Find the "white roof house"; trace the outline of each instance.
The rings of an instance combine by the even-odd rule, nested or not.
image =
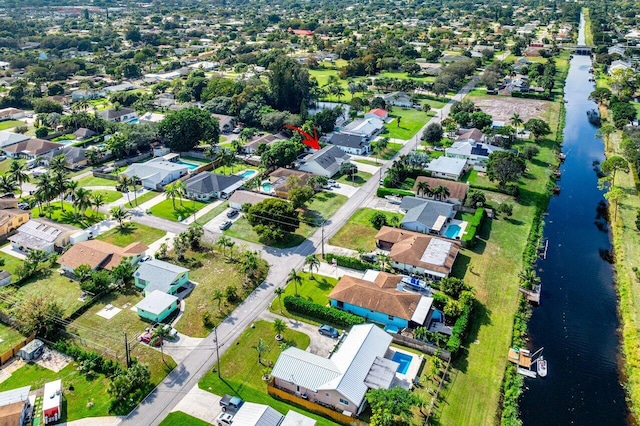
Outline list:
[[[453,145],[445,150],[446,156],[448,157],[464,159],[477,170],[481,171],[485,171],[487,162],[490,155],[494,152],[501,151],[505,151],[505,149],[497,146],[485,143],[481,143],[473,139],[465,139],[454,142]]]
[[[311,401],[331,406],[340,411],[358,414],[364,408],[366,392],[372,388],[391,388],[399,364],[384,357],[392,340],[391,336],[372,323],[354,326],[338,350],[329,359],[292,347],[283,351],[274,366],[271,374],[275,379],[276,386],[302,394]]]
[[[338,147],[333,145],[329,145],[304,158],[298,170],[330,178],[338,173],[342,164],[350,160],[350,156]]]
[[[136,309],[142,310],[157,316],[162,314],[166,310],[175,302],[179,300],[178,297],[166,293],[159,290],[154,290],[149,294],[142,300],[135,305]]]
[[[0,148],[3,148],[29,139],[31,137],[20,134],[10,132],[6,131],[0,131]]]
[[[467,170],[467,163],[466,159],[447,157],[442,156],[433,160],[426,166],[427,170],[431,172],[433,177],[435,177],[453,180],[458,180],[462,174]]]
[[[353,135],[365,137],[371,139],[381,131],[384,127],[384,123],[381,119],[372,117],[370,118],[366,118],[356,119],[340,130],[340,133]]]
[[[233,416],[233,425],[252,426],[280,426],[284,418],[284,416],[274,409],[267,405],[248,402],[244,402],[238,411]]]
[[[143,186],[147,189],[156,190],[158,185],[164,186],[174,181],[187,174],[190,169],[185,165],[168,161],[161,158],[157,158],[144,163],[135,163],[122,173],[129,177],[137,176],[141,181]]]

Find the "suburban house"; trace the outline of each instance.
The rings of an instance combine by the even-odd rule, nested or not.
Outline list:
[[[29,394],[32,386],[25,386],[19,388],[8,390],[9,391],[0,392],[0,424],[5,425],[21,425],[25,424],[27,418],[32,409],[29,399]]]
[[[394,326],[400,329],[409,327],[413,328],[424,325],[432,306],[433,298],[423,296],[416,292],[411,292],[397,289],[404,277],[374,270],[368,270],[361,279],[346,275],[342,277],[329,295],[331,306],[363,317],[368,321],[389,326]]]
[[[142,318],[154,322],[162,322],[178,308],[179,299],[175,296],[156,289],[149,293],[145,293],[146,297],[135,305],[138,315]]]
[[[230,195],[243,184],[243,178],[237,175],[221,175],[209,172],[202,172],[190,178],[184,182],[186,189],[186,194],[187,198],[206,201],[217,198],[226,198]]]
[[[329,359],[291,346],[281,353],[271,372],[274,387],[279,388],[306,399],[310,402],[330,408],[349,416],[358,415],[363,411],[366,401],[365,396],[368,390],[380,388],[387,389],[393,386],[396,372],[400,364],[385,357],[393,338],[373,323],[354,326],[338,349]]]
[[[297,176],[300,180],[300,185],[306,185],[309,178],[313,176],[311,174],[292,169],[279,168],[269,174],[269,180],[271,184],[272,191],[277,196],[285,198],[288,196],[289,189],[287,187],[287,179],[291,176]]]
[[[442,201],[458,205],[463,205],[468,191],[469,186],[465,183],[423,176],[418,176],[412,190],[416,193],[416,196],[425,198],[430,197],[429,192],[423,193],[418,191],[418,184],[425,181],[431,191],[432,190],[440,186],[446,187],[449,191],[449,195],[445,197]]]
[[[211,115],[219,121],[219,127],[220,133],[230,133],[234,129],[235,125],[235,118],[231,116],[227,115],[219,114],[213,114]]]
[[[252,205],[273,197],[263,194],[255,193],[250,191],[242,190],[238,190],[233,193],[229,199],[229,207],[233,208],[237,210],[241,210],[243,205],[248,204],[252,204]]]
[[[608,70],[609,75],[612,75],[615,71],[620,70],[633,69],[631,63],[623,60],[616,60],[611,63],[611,64],[608,69]]]
[[[280,426],[282,423],[285,417],[277,411],[267,405],[248,402],[244,402],[238,411],[233,416],[233,424],[252,426]]]
[[[135,110],[128,108],[122,108],[117,110],[112,108],[99,112],[99,115],[104,119],[111,122],[129,122],[138,118],[138,114]]]
[[[92,130],[85,128],[79,128],[72,134],[75,136],[76,140],[83,140],[94,136],[98,134]]]
[[[384,123],[388,118],[388,113],[389,112],[384,109],[378,108],[374,108],[376,109],[372,109],[364,115],[364,118],[367,119],[372,118],[376,118],[383,121]]]
[[[379,249],[390,250],[389,256],[391,260],[391,266],[408,274],[418,274],[423,275],[432,280],[438,280],[449,275],[460,249],[459,244],[453,241],[415,232],[384,226],[376,235],[376,244]]]
[[[431,172],[434,177],[453,180],[459,180],[462,175],[466,172],[468,168],[467,161],[464,159],[442,156],[432,160],[427,166],[426,169]]]
[[[6,131],[0,131],[0,149],[3,149],[8,146],[13,145],[26,140],[30,139],[30,137],[25,135]]]
[[[104,87],[103,90],[106,94],[109,94],[123,92],[136,89],[137,87],[131,83],[129,82],[123,82],[123,83],[115,85]]]
[[[188,166],[173,162],[168,161],[162,158],[155,158],[144,163],[134,163],[128,168],[123,173],[130,178],[136,176],[140,179],[143,187],[152,190],[157,190],[159,186],[164,186],[176,180],[190,172]]]
[[[413,102],[410,97],[407,93],[402,91],[392,92],[381,97],[385,101],[386,105],[390,105],[407,108],[411,108],[413,106]]]
[[[411,196],[403,197],[399,208],[406,213],[401,222],[401,228],[417,232],[440,235],[447,225],[455,215],[453,204]]]
[[[17,233],[8,238],[12,245],[13,249],[24,252],[34,249],[42,250],[48,253],[52,253],[55,251],[61,252],[67,245],[71,243],[71,236],[81,230],[76,227],[59,223],[42,218],[28,220],[25,224],[18,228]]]
[[[28,211],[17,209],[6,209],[4,210],[0,210],[0,236],[5,236],[9,233],[21,226],[25,223],[30,220],[30,215]]]
[[[481,142],[486,138],[479,129],[472,129],[460,135],[454,144],[445,150],[446,157],[465,159],[469,165],[473,166],[474,170],[485,171],[489,155],[494,152],[499,151],[504,151],[504,148]]]
[[[21,158],[34,159],[37,157],[44,156],[50,153],[54,154],[58,153],[59,154],[64,146],[63,144],[57,143],[42,139],[32,138],[7,146],[3,147],[2,150],[9,158]]]
[[[106,93],[103,91],[97,91],[85,89],[76,89],[71,94],[72,102],[75,102],[85,100],[92,100],[106,97]]]
[[[48,165],[53,158],[58,156],[63,155],[65,159],[65,167],[72,169],[78,169],[87,166],[88,162],[87,149],[73,146],[65,146],[61,151],[51,152],[43,156],[44,158],[43,162]]]
[[[16,120],[24,117],[25,115],[25,111],[21,109],[14,108],[8,107],[10,108],[4,108],[0,109],[0,120],[10,119],[11,120]]]
[[[51,382],[45,383],[44,388],[42,402],[42,415],[44,420],[44,424],[54,423],[61,419],[62,411],[62,380],[59,379]]]
[[[361,118],[353,121],[341,129],[338,133],[362,137],[371,140],[384,129],[384,122],[376,117],[374,118]]]
[[[302,160],[299,170],[310,173],[330,178],[338,173],[342,164],[350,161],[350,156],[346,153],[336,146],[327,146],[309,155]]]
[[[251,142],[247,144],[242,147],[243,152],[247,154],[255,154],[258,150],[258,149],[261,144],[265,144],[267,146],[271,145],[277,141],[289,139],[284,133],[278,133],[276,134],[270,134],[251,141]]]
[[[189,270],[185,268],[166,262],[156,259],[151,259],[139,265],[138,269],[134,273],[135,285],[144,290],[145,295],[148,295],[155,290],[159,290],[165,293],[174,295],[180,287],[186,285],[189,281]]]
[[[83,264],[90,266],[92,270],[102,269],[111,270],[119,265],[124,260],[128,260],[134,267],[142,257],[143,258],[148,247],[147,245],[141,242],[134,242],[123,248],[100,240],[87,240],[75,244],[61,256],[59,257],[58,262],[63,270],[68,273],[73,274],[75,269],[79,266]]]
[[[370,143],[368,138],[361,136],[338,132],[332,134],[329,139],[329,143],[338,147],[346,153],[354,155],[366,155],[370,150]]]

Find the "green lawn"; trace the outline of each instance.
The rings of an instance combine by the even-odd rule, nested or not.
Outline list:
[[[22,164],[26,164],[26,160],[22,159],[15,160],[6,158],[8,159],[0,161],[0,174],[4,174],[8,172],[10,169],[11,164],[13,161],[17,161]]]
[[[328,304],[329,300],[328,296],[338,282],[338,279],[314,273],[313,280],[308,272],[298,272],[302,279],[302,283],[297,286],[299,296],[318,304],[324,306]],[[302,319],[306,322],[311,322],[319,325],[318,322],[305,317],[300,317],[287,311],[283,304],[281,309],[279,298],[276,298],[269,307],[270,311],[277,314],[283,314],[288,317],[293,317]],[[292,282],[286,286],[282,299],[289,295],[295,295],[295,287]]]
[[[113,202],[123,197],[123,195],[121,192],[113,190],[98,190],[100,191],[93,190],[95,191],[90,191],[95,194],[95,193],[102,194],[103,197],[106,204],[112,203]]]
[[[85,211],[86,215],[83,216],[82,212],[78,211],[74,214],[73,203],[65,202],[63,207],[60,201],[50,202],[50,206],[44,205],[41,208],[37,207],[31,210],[32,216],[33,218],[44,217],[54,221],[83,228],[85,228],[99,222],[104,219],[104,215],[88,209]]]
[[[22,260],[10,255],[0,251],[0,257],[4,262],[2,269],[7,270],[9,273],[14,274],[19,266],[21,266],[23,262]],[[11,243],[9,243],[3,246],[6,247]]]
[[[40,295],[58,302],[60,306],[64,309],[65,315],[69,315],[82,305],[82,301],[78,300],[82,293],[79,284],[67,277],[60,275],[56,268],[47,270],[41,275],[33,279],[28,280],[27,283],[20,286],[17,292],[18,298],[26,298],[31,296]]]
[[[159,195],[160,195],[160,193],[151,191],[149,191],[140,196],[137,197],[137,202],[138,206],[154,198]],[[126,202],[125,207],[132,208],[136,207],[136,199],[132,194],[131,199],[131,203],[127,203]]]
[[[393,139],[397,139],[408,140],[414,137],[419,130],[428,122],[431,117],[435,116],[435,112],[426,113],[423,111],[415,109],[407,109],[398,107],[394,107],[389,117],[394,120],[386,124],[386,129],[382,134]],[[400,118],[400,122],[398,126],[398,118]]]
[[[223,212],[229,207],[228,201],[223,201],[222,203],[208,212],[203,215],[197,216],[196,222],[201,225],[204,225]]]
[[[150,208],[152,215],[162,218],[174,221],[180,221],[187,218],[207,205],[207,203],[191,200],[176,198],[175,203],[175,210],[173,205],[174,203],[171,199],[167,199]]]
[[[78,187],[103,186],[111,186],[115,187],[117,185],[117,181],[93,176],[88,176],[78,180]]]
[[[385,160],[389,160],[395,157],[398,152],[402,149],[403,145],[402,144],[390,142],[387,147],[380,155],[381,158]]]
[[[358,171],[358,173],[352,177],[345,175],[338,174],[333,178],[338,182],[346,184],[352,186],[359,187],[363,185],[366,181],[372,177],[372,174],[362,171]]]
[[[66,135],[59,136],[55,138],[52,139],[53,142],[58,142],[62,141],[75,140],[75,135],[71,134],[64,134]]]
[[[259,167],[254,166],[244,163],[238,162],[231,166],[219,166],[212,171],[217,174],[226,175],[237,174],[245,170],[253,170],[260,171]]]
[[[354,159],[353,162],[369,165],[378,167],[382,165],[381,164],[378,160],[377,162],[375,161],[363,159]]]
[[[401,214],[377,210],[369,208],[364,208],[358,210],[338,232],[329,240],[329,244],[354,250],[363,249],[368,252],[374,251],[376,248],[374,238],[378,231],[373,226],[370,222],[371,217],[376,213],[380,212],[386,216],[388,224],[394,216],[401,220],[404,216]]]
[[[206,422],[180,411],[172,412],[160,423],[160,426],[206,426],[211,424]]]
[[[33,363],[28,363],[15,372],[6,380],[0,383],[0,392],[24,386],[31,385],[33,391],[43,387],[46,382],[62,379],[63,387],[63,406],[61,422],[70,421],[88,417],[107,416],[111,397],[107,392],[109,380],[103,375],[98,374],[90,381],[78,370],[76,362],[72,362],[63,369],[57,373]],[[41,414],[36,412],[36,416]]]
[[[4,121],[0,122],[0,131],[10,129],[18,126],[25,125],[25,122],[16,120],[7,120],[9,121]]]
[[[640,117],[640,102],[631,102],[631,103],[634,107],[636,110],[636,117]]]
[[[239,396],[246,401],[268,405],[285,415],[291,408],[316,420],[318,426],[336,425],[332,421],[290,405],[285,402],[271,397],[266,390],[266,384],[262,379],[263,372],[268,362],[275,363],[281,351],[281,345],[274,339],[275,333],[271,322],[257,321],[254,328],[249,328],[240,336],[235,344],[226,343],[229,349],[221,358],[220,363],[221,379],[216,372],[208,372],[200,381],[198,385],[202,389],[218,395],[230,394]],[[309,345],[310,338],[305,334],[289,329],[284,332],[284,341],[290,345],[303,349]],[[263,364],[258,363],[257,353],[253,348],[261,338],[269,347],[269,351],[262,357]]]
[[[121,247],[125,247],[134,242],[142,242],[148,245],[163,237],[166,233],[165,231],[150,227],[142,224],[130,222],[124,228],[116,227],[95,238]]]
[[[17,344],[26,339],[18,331],[11,327],[4,324],[5,323],[0,323],[0,340],[1,338],[0,347],[0,354],[4,354],[5,352],[9,350]]]

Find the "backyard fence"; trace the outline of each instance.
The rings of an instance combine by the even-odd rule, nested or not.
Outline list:
[[[0,365],[3,365],[12,359],[18,352],[21,349],[25,346],[30,342],[35,339],[36,336],[35,333],[28,337],[24,340],[20,342],[0,356]]]
[[[445,361],[449,361],[451,358],[451,353],[447,351],[439,349],[438,347],[422,341],[398,334],[392,334],[393,342],[411,348],[416,349],[426,354],[431,355],[436,355],[440,358]]]

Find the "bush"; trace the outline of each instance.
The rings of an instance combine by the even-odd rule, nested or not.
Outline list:
[[[328,322],[344,328],[351,328],[352,326],[364,323],[364,318],[332,307],[326,307],[296,296],[286,296],[284,299],[284,305],[289,312],[294,312],[320,320],[322,322]]]
[[[380,230],[383,226],[387,225],[387,217],[381,212],[376,212],[370,219],[370,223],[372,224],[375,229]]]
[[[467,227],[466,232],[462,237],[462,241],[469,242],[474,240],[477,230],[481,225],[485,215],[485,208],[478,208],[469,223]]]
[[[376,194],[378,197],[383,198],[388,195],[397,196],[401,197],[404,196],[414,196],[414,192],[405,190],[391,188],[379,187],[377,190]]]
[[[338,266],[340,266],[363,271],[377,267],[372,263],[366,262],[362,260],[355,258],[340,255],[332,254],[326,254],[326,258],[328,263],[332,263],[333,259],[336,259]]]
[[[456,321],[453,328],[452,334],[447,344],[446,349],[451,352],[452,355],[458,351],[467,332],[473,307],[474,299],[471,297],[466,297],[463,299],[467,302],[462,307],[461,313]]]
[[[109,377],[113,376],[121,372],[122,368],[117,361],[110,359],[106,359],[98,353],[86,351],[77,346],[70,344],[64,340],[60,340],[53,345],[53,348],[58,351],[66,354],[75,359],[80,364],[84,364],[91,365],[93,371],[103,374]]]

